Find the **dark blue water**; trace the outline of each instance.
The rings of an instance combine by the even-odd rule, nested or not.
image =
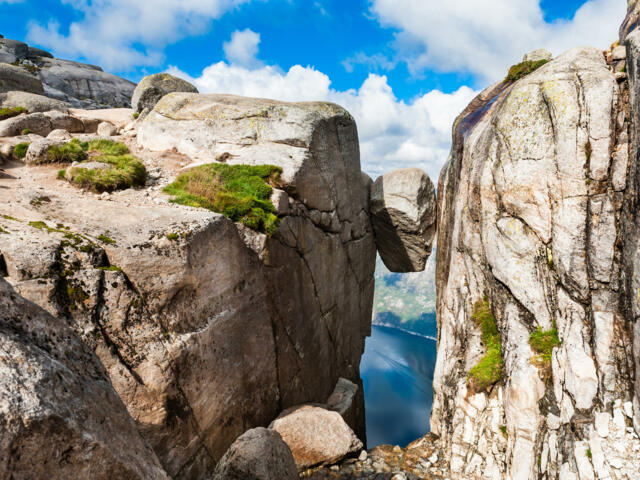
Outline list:
[[[372,326],[372,336],[366,340],[365,352],[361,362],[361,374],[364,386],[367,436],[367,446],[371,448],[383,444],[388,444],[404,446],[422,436],[429,431],[429,420],[433,395],[432,386],[436,355],[436,341],[422,336],[413,335],[393,328]]]

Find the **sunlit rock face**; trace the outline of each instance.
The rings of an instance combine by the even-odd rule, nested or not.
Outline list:
[[[602,50],[580,47],[567,52],[515,83],[500,82],[481,93],[455,121],[453,150],[439,180],[437,285],[438,347],[431,428],[440,438],[453,478],[563,478],[638,478],[640,467],[637,461],[628,461],[622,451],[638,451],[640,442],[628,428],[639,414],[630,408],[634,397],[633,333],[637,307],[637,288],[633,289],[638,234],[628,225],[635,216],[635,181],[628,157],[630,141],[629,84],[606,63]],[[492,364],[478,306],[488,306],[498,332],[500,356]],[[607,435],[595,428],[597,418],[616,434]],[[545,350],[537,341],[541,337],[552,340]]]
[[[325,402],[341,377],[360,387],[345,415],[352,429],[364,439],[364,411],[359,366],[366,336],[370,333],[376,249],[369,217],[369,189],[361,174],[357,131],[354,119],[340,106],[323,103],[289,104],[258,99],[173,93],[166,96],[144,120],[127,127],[129,135],[109,137],[126,143],[150,171],[145,189],[129,189],[100,196],[56,179],[57,169],[14,161],[7,167],[10,175],[0,174],[0,273],[19,295],[41,306],[73,330],[104,365],[111,383],[168,476],[177,479],[209,479],[219,459],[238,436],[250,428],[268,425],[283,409],[305,403]],[[208,210],[172,204],[162,188],[184,171],[181,167],[220,160],[235,164],[272,164],[283,168],[276,208],[280,218],[278,230],[269,237]]]

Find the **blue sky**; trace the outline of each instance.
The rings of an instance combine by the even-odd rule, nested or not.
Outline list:
[[[331,100],[345,105],[358,120],[365,168],[374,175],[399,166],[418,165],[434,177],[447,156],[452,121],[478,90],[497,80],[529,50],[543,46],[558,54],[573,46],[588,44],[604,48],[614,40],[626,7],[625,0],[455,0],[227,0],[0,0],[0,34],[51,50],[57,56],[101,65],[104,69],[136,81],[144,75],[167,70],[193,81],[200,90],[279,98],[285,100]]]

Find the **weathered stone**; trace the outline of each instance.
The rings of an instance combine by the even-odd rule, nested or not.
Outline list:
[[[178,78],[166,73],[160,73],[144,77],[136,87],[133,93],[131,103],[133,110],[139,113],[146,109],[152,110],[155,106],[166,94],[174,92],[199,93],[197,88],[185,80]]]
[[[278,432],[291,449],[296,465],[300,471],[313,466],[332,464],[350,454],[358,452],[362,449],[362,443],[345,422],[339,413],[311,405],[305,405],[287,409],[268,427]]]
[[[45,153],[50,147],[65,144],[64,140],[44,138],[30,143],[24,161],[27,165],[37,165],[50,162],[45,157]]]
[[[8,137],[20,135],[24,130],[28,130],[32,133],[44,136],[48,135],[52,129],[50,118],[42,113],[33,113],[31,114],[24,114],[4,120],[0,121],[0,137]]]
[[[611,57],[613,61],[625,60],[626,58],[626,47],[623,45],[619,45],[612,50]]]
[[[256,428],[246,432],[235,441],[219,462],[214,473],[214,480],[295,480],[299,478],[293,456],[288,446],[276,431],[264,428]]]
[[[64,60],[49,58],[41,58],[41,68],[38,74],[43,83],[49,88],[46,95],[71,103],[74,107],[87,108],[129,107],[131,96],[135,86],[132,82],[102,71],[99,67]]]
[[[83,122],[79,119],[75,117],[62,112],[54,111],[50,111],[43,114],[48,117],[51,123],[51,129],[62,129],[66,130],[71,133],[80,133],[84,132],[84,126]]]
[[[13,63],[21,59],[26,57],[28,55],[29,47],[24,43],[19,41],[8,39],[2,38],[0,41],[0,62]]]
[[[622,320],[626,308],[619,305],[622,261],[620,244],[637,245],[635,240],[623,239],[618,219],[634,217],[621,211],[631,182],[627,180],[629,138],[626,134],[625,85],[619,85],[599,49],[583,48],[570,50],[514,84],[503,83],[492,86],[479,95],[456,120],[451,158],[442,171],[438,188],[438,248],[437,271],[439,338],[435,376],[431,431],[438,435],[454,479],[503,478],[593,478],[594,474],[585,441],[591,431],[604,432],[603,418],[584,413],[618,398],[628,398],[628,345],[631,334]],[[481,393],[470,390],[467,378],[486,352],[473,314],[476,303],[488,302],[501,338],[502,376],[496,384]],[[546,360],[534,350],[530,335],[535,330],[548,331],[556,328],[560,344],[548,352]],[[612,447],[612,439],[599,436],[604,451]],[[625,475],[632,479],[636,467],[625,467]],[[632,445],[632,436],[625,434],[625,445]],[[630,282],[638,274],[626,274]],[[612,472],[606,465],[603,469],[610,477]]]
[[[550,61],[553,57],[552,53],[545,49],[538,49],[530,52],[524,55],[523,60],[525,62],[529,61],[531,62],[535,62],[543,60]]]
[[[99,136],[103,136],[108,137],[113,136],[117,134],[117,128],[112,123],[108,122],[101,122],[98,126],[96,131]]]
[[[22,68],[4,63],[0,63],[0,93],[18,90],[38,94],[43,94],[44,90],[40,79]]]
[[[39,57],[54,58],[52,54],[49,52],[45,50],[35,47],[29,46],[28,49],[27,57]]]
[[[21,297],[4,279],[0,277],[0,348],[3,353],[0,363],[0,440],[0,477],[17,479],[107,479],[111,478],[146,479],[163,479],[168,478],[160,466],[156,456],[139,434],[135,424],[111,385],[103,366],[91,349],[80,340],[64,320],[53,317],[41,308]]]
[[[61,129],[55,129],[48,134],[46,138],[49,140],[58,141],[62,141],[71,140],[72,136],[71,135],[67,130]]]
[[[69,104],[58,100],[52,99],[42,95],[19,91],[10,91],[5,93],[0,93],[0,107],[7,108],[24,107],[29,113],[40,112],[46,112],[56,110],[68,114]]]
[[[416,168],[409,168],[384,174],[375,181],[371,190],[370,208],[376,239],[376,246],[385,265],[391,272],[415,272],[424,270],[428,258],[430,254],[436,231],[436,197],[433,185],[427,174]]]

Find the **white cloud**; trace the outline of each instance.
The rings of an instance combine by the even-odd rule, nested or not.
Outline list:
[[[394,69],[397,62],[380,53],[369,55],[363,52],[359,52],[341,62],[347,72],[353,72],[356,65],[364,65],[371,71],[381,71],[379,70],[389,71]]]
[[[244,29],[246,30],[233,32],[230,42],[224,42],[223,48],[226,57],[229,62],[243,67],[249,67],[256,66],[260,64],[256,57],[260,40],[260,35],[248,29]]]
[[[408,103],[397,99],[385,76],[371,74],[357,90],[338,91],[331,88],[331,80],[327,75],[310,67],[295,65],[285,72],[277,67],[264,65],[257,68],[250,68],[224,62],[219,62],[206,68],[199,77],[193,79],[175,67],[171,67],[168,71],[195,84],[202,93],[225,93],[290,101],[306,101],[323,100],[338,103],[347,109],[356,118],[361,145],[362,169],[374,177],[393,169],[414,166],[424,169],[436,182],[441,168],[449,153],[451,138],[451,127],[455,118],[476,94],[471,88],[463,87],[450,94],[435,90]]]
[[[52,19],[47,25],[31,22],[28,26],[28,41],[49,47],[57,56],[86,59],[99,64],[109,71],[124,71],[140,66],[159,65],[164,59],[163,49],[168,45],[185,37],[202,33],[210,26],[212,20],[218,19],[226,12],[251,0],[61,0],[80,12],[84,18],[70,24],[68,33],[61,31],[59,23]]]
[[[546,22],[538,0],[464,0],[448,1],[414,0],[372,0],[371,11],[383,25],[400,29],[395,46],[412,71],[418,72],[426,68],[444,72],[469,72],[479,75],[483,81],[494,81],[504,76],[509,65],[519,62],[525,52],[544,47],[557,54],[575,46],[590,45],[605,48],[616,39],[618,27],[626,13],[626,2],[619,0],[590,0],[582,6],[571,20]]]

